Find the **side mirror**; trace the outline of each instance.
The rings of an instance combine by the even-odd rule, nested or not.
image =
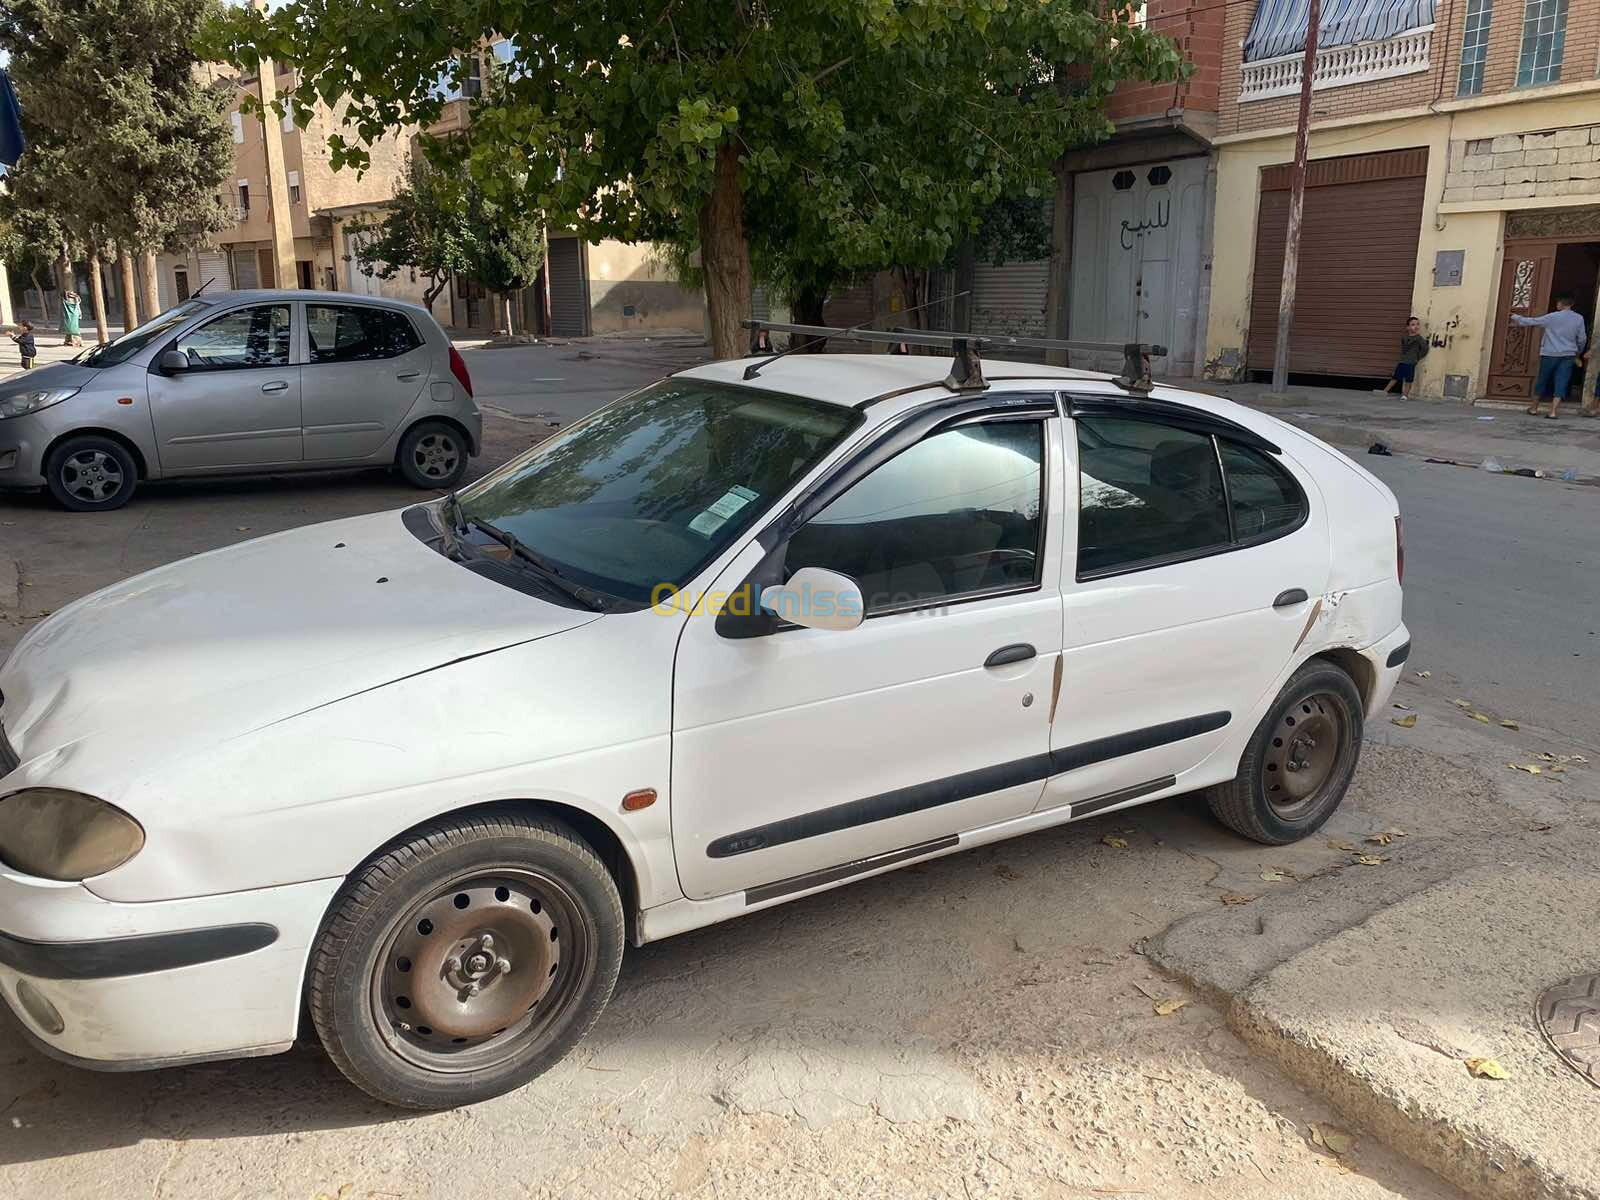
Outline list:
[[[785,584],[770,586],[761,591],[760,608],[778,619],[803,627],[832,630],[850,630],[860,626],[864,616],[864,600],[859,585],[850,576],[818,567],[802,567]]]
[[[186,353],[179,350],[168,350],[161,355],[159,361],[159,368],[163,373],[170,374],[185,372],[190,369],[190,362]]]

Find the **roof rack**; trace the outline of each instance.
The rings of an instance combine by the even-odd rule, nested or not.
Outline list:
[[[813,342],[833,339],[880,344],[932,347],[952,350],[952,368],[942,385],[952,391],[977,391],[988,386],[982,375],[980,352],[1009,348],[1121,353],[1124,359],[1123,372],[1112,381],[1132,394],[1148,394],[1153,386],[1149,359],[1167,354],[1167,347],[1145,343],[1120,343],[1034,338],[901,328],[882,330],[860,326],[847,328],[776,323],[768,321],[745,320],[741,325],[754,332],[788,333],[793,338],[806,338],[806,343],[795,341],[788,350],[768,353],[760,362],[749,364],[742,375],[745,380],[754,379],[772,362],[810,346]]]

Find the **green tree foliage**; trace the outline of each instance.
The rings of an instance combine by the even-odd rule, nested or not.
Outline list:
[[[349,101],[355,137],[335,141],[337,156],[361,164],[362,144],[401,121],[430,124],[443,105],[435,80],[454,54],[493,30],[516,41],[503,101],[474,114],[470,137],[450,144],[492,201],[541,210],[588,238],[654,239],[697,246],[716,352],[740,352],[754,257],[774,275],[813,280],[901,263],[922,267],[941,260],[994,200],[1046,187],[1050,162],[1065,147],[1104,135],[1103,99],[1123,78],[1171,79],[1180,68],[1171,42],[1105,15],[1092,0],[723,0],[694,4],[658,0],[415,0],[402,6],[371,0],[291,0],[268,14],[236,10],[214,36],[217,49],[248,66],[265,54],[299,69],[301,91]],[[1058,63],[1071,73],[1073,88],[1055,86]]]
[[[220,185],[232,168],[232,145],[222,116],[226,98],[194,77],[196,58],[188,44],[201,24],[221,11],[219,0],[13,0],[0,7],[0,48],[9,51],[11,76],[17,87],[29,149],[9,178],[8,210],[20,227],[57,238],[79,251],[113,239],[128,247],[181,247],[232,223],[219,199]]]

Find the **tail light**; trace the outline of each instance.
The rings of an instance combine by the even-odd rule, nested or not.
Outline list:
[[[1402,520],[1397,514],[1394,521],[1395,527],[1396,561],[1397,581],[1403,584],[1405,560]]]
[[[448,354],[450,369],[456,379],[466,392],[469,397],[473,396],[473,387],[469,371],[459,351],[451,344]]]

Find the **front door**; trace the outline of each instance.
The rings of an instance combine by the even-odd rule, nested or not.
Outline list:
[[[162,471],[170,472],[295,464],[302,460],[301,367],[291,364],[291,304],[278,302],[235,309],[179,336],[169,347],[187,354],[189,369],[169,374],[152,371],[149,377],[149,394]]]
[[[429,382],[429,351],[409,319],[397,310],[362,304],[304,303],[307,342],[306,363],[301,375],[305,457],[311,462],[362,458],[375,452],[390,438]]]
[[[1062,688],[1051,736],[1053,774],[1041,805],[1115,805],[1168,786],[1207,757],[1277,687],[1330,575],[1329,533],[1309,475],[1269,451],[1158,422],[1107,414],[1073,421],[1079,510],[1070,534],[1077,542],[1064,572],[1065,644]]]
[[[719,637],[712,614],[690,616],[679,645],[674,683],[673,838],[681,883],[689,896],[699,899],[759,887],[761,899],[818,885],[814,872],[859,869],[859,860],[951,844],[960,832],[1029,813],[1039,799],[1046,767],[1051,687],[1061,635],[1059,528],[1062,483],[1057,418],[982,421],[936,432],[864,476],[791,538],[785,568],[822,565],[859,581],[868,617],[850,632],[787,627],[767,636],[740,640]],[[753,544],[723,576],[741,580],[765,552]]]
[[[1535,315],[1548,311],[1558,243],[1550,240],[1507,240],[1502,266],[1487,395],[1491,398],[1525,400],[1530,397],[1538,368],[1541,331],[1535,327],[1512,325],[1510,314]]]

